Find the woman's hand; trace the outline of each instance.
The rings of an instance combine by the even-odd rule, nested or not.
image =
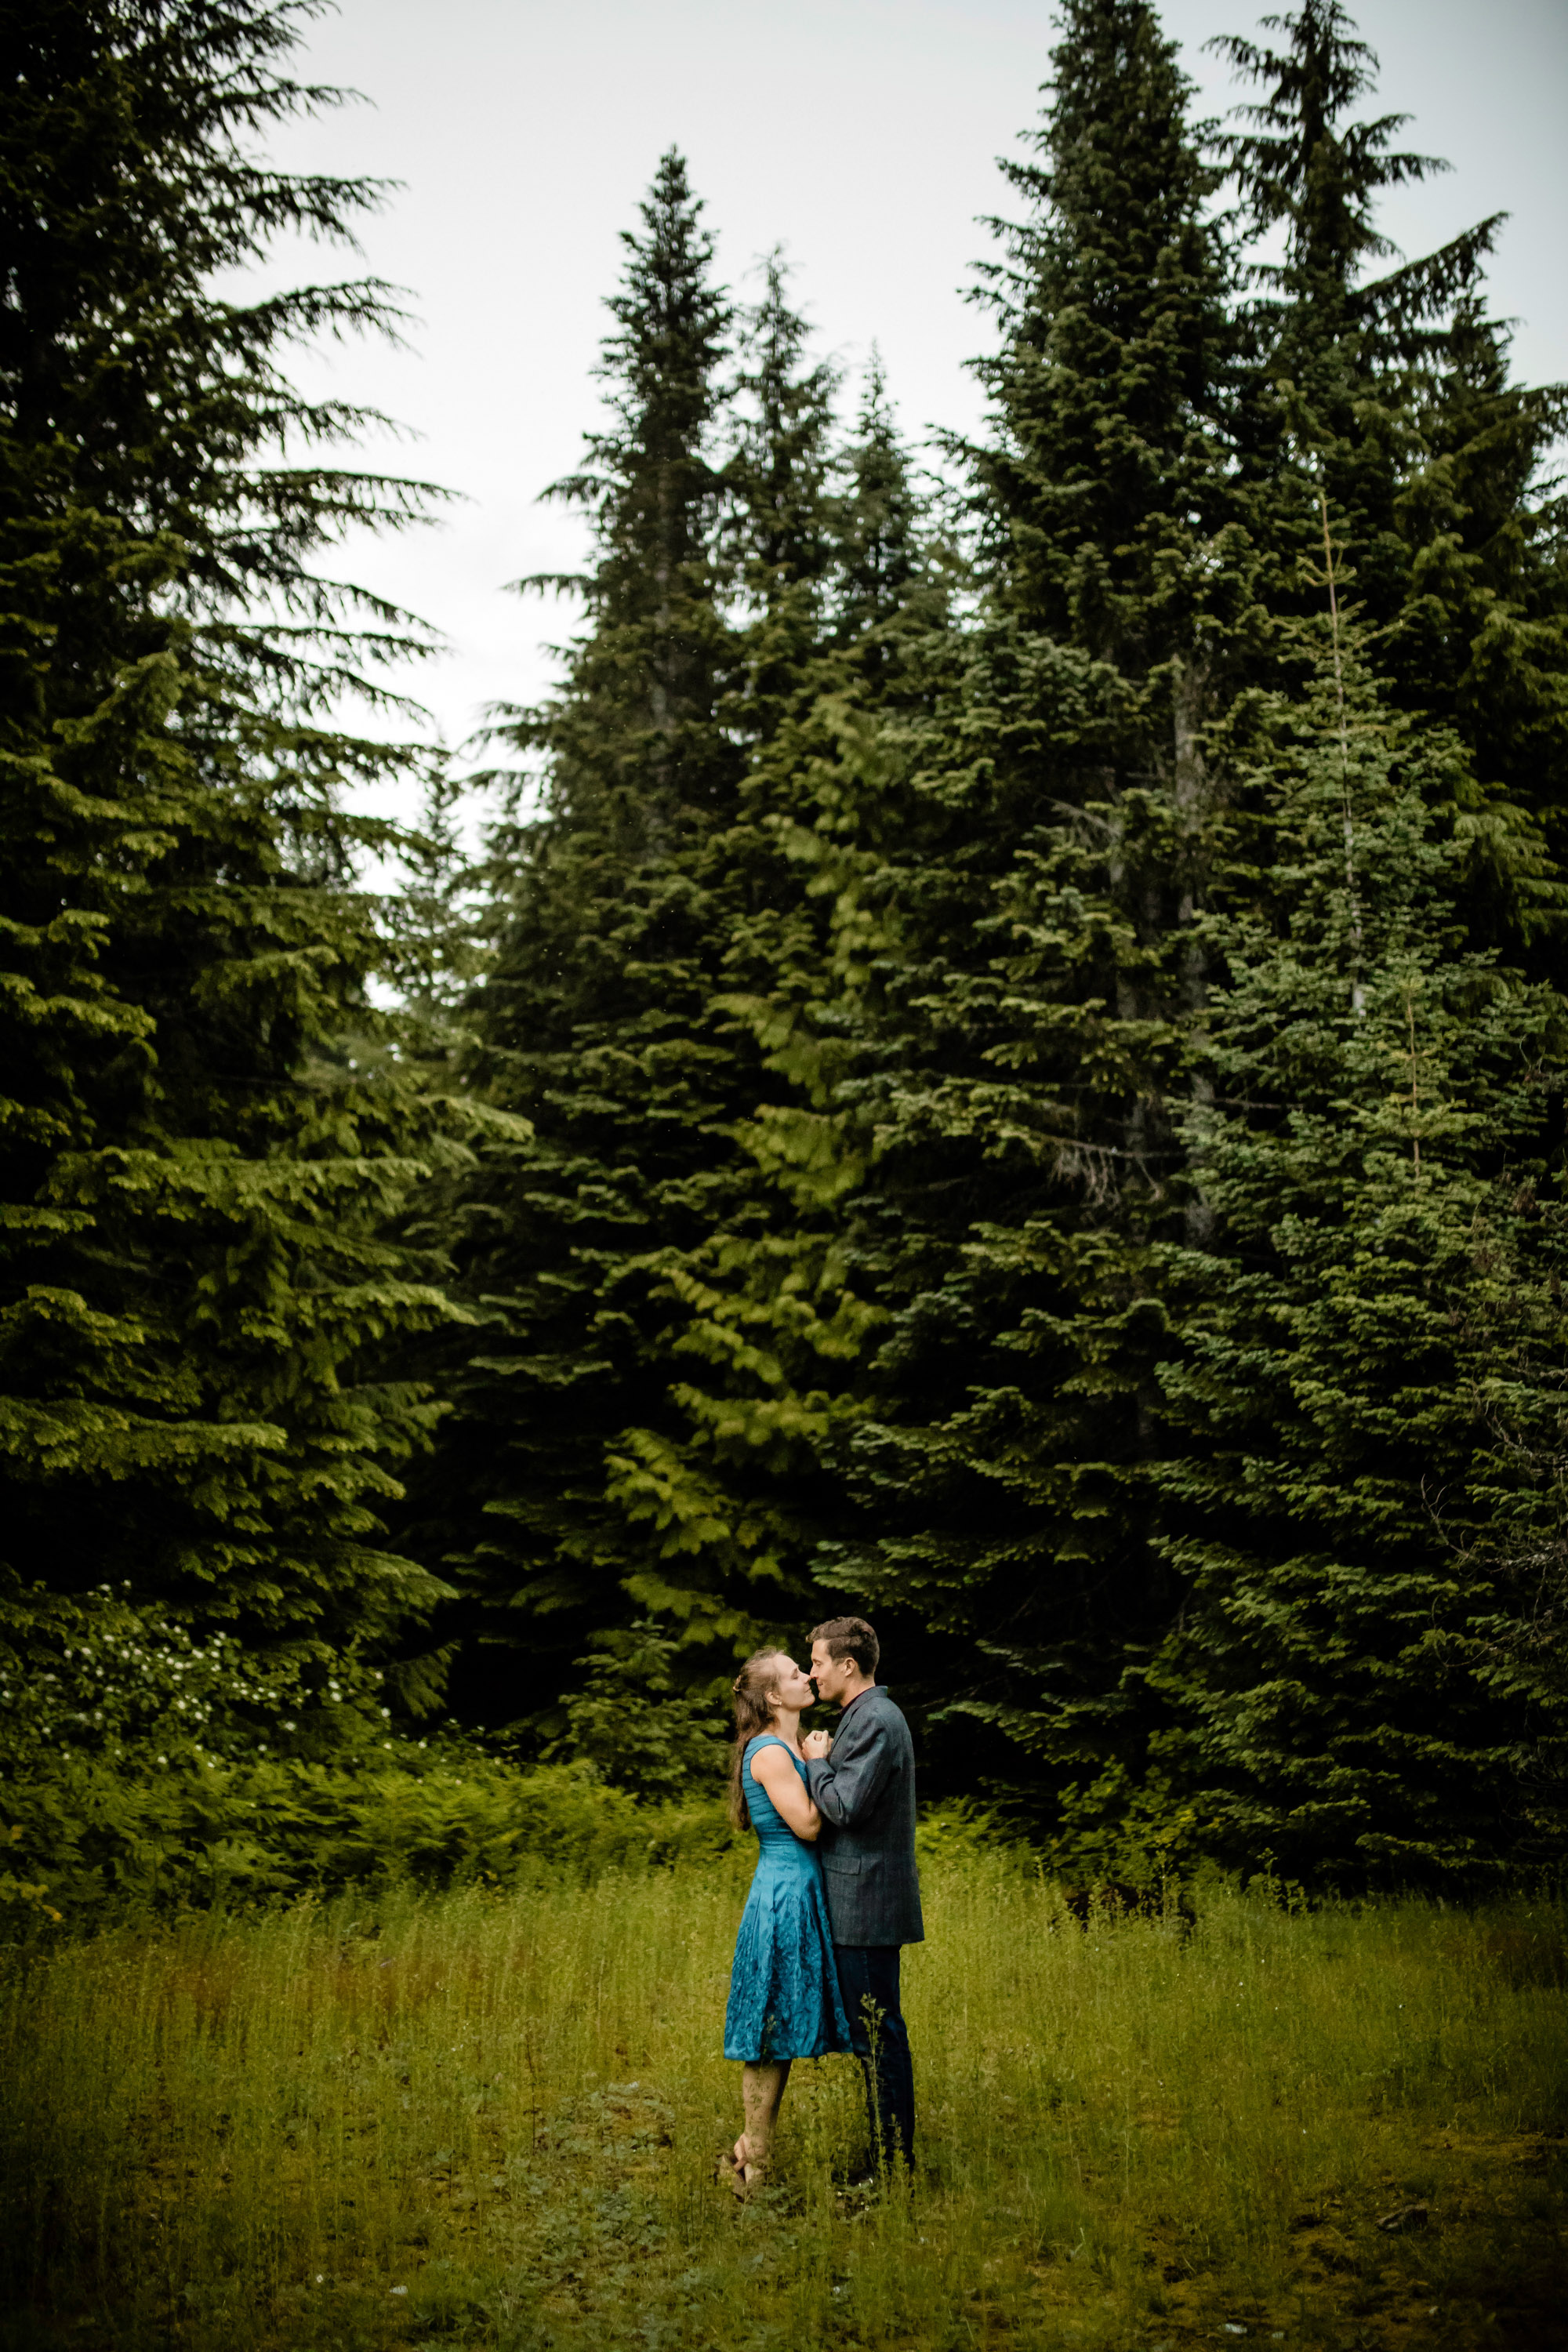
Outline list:
[[[802,1751],[806,1759],[820,1760],[830,1758],[833,1745],[831,1736],[824,1729],[816,1729],[806,1734],[802,1742]]]
[[[821,1831],[821,1817],[785,1748],[773,1745],[757,1751],[749,1766],[752,1778],[759,1782],[787,1825],[803,1842],[816,1842]]]

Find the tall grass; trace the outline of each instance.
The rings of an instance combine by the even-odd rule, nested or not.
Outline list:
[[[1116,2350],[1255,2336],[1323,2346],[1552,2342],[1568,2039],[1562,1993],[1564,1916],[1541,1902],[1466,1915],[1414,1903],[1305,1914],[1216,1893],[1196,1919],[1069,1918],[1054,1892],[1003,1856],[935,1863],[926,1873],[930,1944],[905,1956],[925,2168],[911,2187],[870,2202],[837,2185],[862,2133],[858,2080],[848,2060],[797,2066],[785,2106],[777,2185],[744,2209],[714,2179],[715,2154],[739,2128],[737,2072],[718,2053],[744,1858],[509,1895],[405,1895],[100,1937],[16,1969],[4,1994],[6,2341],[130,2347],[491,2346],[515,2352],[667,2347],[1076,2345]],[[1423,2205],[1394,2233],[1378,2218]]]

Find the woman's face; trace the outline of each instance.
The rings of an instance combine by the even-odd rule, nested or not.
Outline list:
[[[777,1664],[777,1677],[773,1686],[774,1703],[781,1711],[798,1713],[815,1703],[816,1694],[809,1678],[793,1660],[780,1653]]]

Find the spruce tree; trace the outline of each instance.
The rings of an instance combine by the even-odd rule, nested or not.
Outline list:
[[[850,1204],[867,1172],[867,1136],[839,1086],[853,1059],[858,941],[850,946],[857,881],[896,811],[861,793],[856,751],[918,689],[912,650],[931,636],[944,604],[941,571],[877,366],[848,442],[830,450],[826,373],[805,364],[798,320],[779,333],[774,282],[758,319],[761,348],[789,352],[782,395],[758,402],[742,452],[764,494],[748,493],[737,514],[752,608],[742,709],[759,715],[733,824],[714,845],[715,864],[730,877],[728,929],[712,1013],[745,1053],[750,1092],[729,1135],[734,1157],[710,1195],[710,1221],[692,1244],[666,1254],[661,1268],[668,1317],[658,1344],[679,1423],[658,1444],[665,1493],[701,1526],[712,1576],[724,1574],[747,1610],[734,1641],[798,1640],[801,1623],[826,1605],[811,1572],[856,1516],[843,1476],[843,1437],[866,1410],[864,1372],[879,1319],[847,1246]],[[787,538],[777,530],[781,482],[800,521]]]
[[[736,446],[725,470],[731,493],[729,521],[738,621],[742,624],[742,667],[736,711],[752,745],[766,746],[798,692],[800,670],[820,638],[824,588],[833,554],[828,475],[837,377],[829,364],[807,360],[808,322],[790,303],[784,259],[776,252],[765,262],[763,298],[744,323],[744,350],[736,391]]]
[[[1273,850],[1250,741],[1269,691],[1294,691],[1289,627],[1322,598],[1324,531],[1356,547],[1352,591],[1392,632],[1393,693],[1410,709],[1447,708],[1479,745],[1479,705],[1436,677],[1423,695],[1411,647],[1437,600],[1455,646],[1468,624],[1441,581],[1450,556],[1487,627],[1513,625],[1474,583],[1526,548],[1548,588],[1550,539],[1527,511],[1530,466],[1552,404],[1489,385],[1490,406],[1460,396],[1497,354],[1473,301],[1490,226],[1367,288],[1378,190],[1426,166],[1393,148],[1398,122],[1343,127],[1367,65],[1337,9],[1289,19],[1289,57],[1231,46],[1243,68],[1274,76],[1268,120],[1229,151],[1258,230],[1286,220],[1288,260],[1266,302],[1238,300],[1241,256],[1205,209],[1215,181],[1201,161],[1173,56],[1147,9],[1098,5],[1068,11],[1040,155],[1012,175],[1035,205],[993,276],[1004,343],[986,371],[998,430],[973,457],[987,592],[977,625],[956,644],[938,719],[899,761],[919,818],[871,892],[885,926],[858,1081],[877,1168],[850,1220],[878,1305],[895,1318],[851,1443],[858,1504],[878,1538],[840,1550],[837,1570],[882,1606],[902,1599],[946,1637],[940,1671],[963,1713],[991,1717],[1051,1771],[1070,1844],[1146,1782],[1163,1703],[1146,1681],[1166,1622],[1181,1611],[1185,1556],[1163,1541],[1161,1385],[1171,1239],[1205,1246],[1215,1208],[1185,1161],[1214,1076],[1199,1047],[1224,961],[1204,910],[1244,897]],[[1527,940],[1551,902],[1527,794],[1510,801],[1475,760],[1425,767],[1468,863],[1464,921],[1477,939]],[[1541,671],[1533,724],[1551,731],[1550,624],[1526,630]]]
[[[1269,598],[1276,612],[1310,613],[1327,511],[1353,557],[1347,584],[1370,619],[1388,627],[1385,674],[1402,706],[1447,719],[1472,750],[1458,819],[1472,844],[1472,923],[1515,945],[1537,932],[1551,896],[1536,842],[1542,834],[1562,862],[1568,788],[1568,597],[1562,555],[1563,511],[1547,468],[1568,413],[1568,391],[1510,383],[1507,328],[1487,315],[1484,270],[1501,217],[1487,218],[1430,255],[1404,261],[1378,229],[1381,194],[1447,167],[1395,144],[1408,117],[1357,120],[1353,110],[1375,86],[1378,62],[1338,0],[1304,0],[1300,10],[1266,21],[1279,47],[1228,37],[1215,44],[1260,94],[1225,151],[1252,233],[1284,233],[1283,260],[1253,268],[1261,290],[1241,320],[1250,364],[1237,440],[1241,466],[1272,506],[1266,536],[1280,567]],[[1323,503],[1300,494],[1308,472]]]
[[[1036,152],[1008,172],[1029,207],[989,278],[1002,346],[982,371],[993,399],[990,437],[972,452],[982,608],[931,667],[930,719],[878,744],[908,801],[909,822],[859,895],[883,927],[863,998],[864,1051],[852,1086],[877,1158],[852,1227],[889,1327],[850,1453],[860,1519],[875,1541],[851,1541],[830,1569],[880,1606],[901,1600],[939,1635],[943,1703],[994,1721],[1050,1767],[1131,1740],[1118,1691],[1125,1654],[1157,1641],[1169,1601],[1146,1537],[1153,1370],[1163,1325],[1149,1260],[1150,1237],[1173,1212],[1174,1046],[1205,992],[1198,930],[1224,801],[1224,742],[1258,636],[1253,551],[1227,472],[1227,266],[1173,48],[1141,0],[1077,0],[1066,12]]]
[[[712,278],[712,250],[681,157],[666,154],[633,234],[602,364],[609,421],[587,444],[587,465],[552,492],[585,515],[593,537],[590,570],[569,585],[586,600],[586,628],[565,651],[563,685],[541,708],[505,715],[501,738],[527,761],[509,783],[513,814],[491,843],[500,918],[492,964],[475,999],[472,1081],[492,1105],[532,1121],[534,1142],[500,1149],[456,1205],[456,1264],[485,1329],[456,1379],[457,1412],[430,1487],[456,1507],[438,1537],[469,1594],[480,1638],[528,1648],[530,1715],[564,1686],[588,1638],[650,1611],[721,1637],[734,1622],[728,1601],[702,1586],[702,1524],[684,1525],[667,1498],[658,1451],[669,1412],[658,1358],[659,1255],[705,1231],[740,1101],[734,1052],[708,1009],[723,940],[726,878],[710,848],[733,818],[743,753],[725,714],[742,672],[738,637],[725,612],[724,367],[733,308]],[[519,1717],[507,1661],[475,1681],[474,1705]]]
[[[1562,1551],[1562,1483],[1540,1473],[1555,1447],[1568,1349],[1561,1282],[1568,1219],[1560,1116],[1568,1005],[1465,943],[1463,851],[1433,818],[1467,754],[1449,730],[1401,717],[1348,629],[1342,647],[1337,625],[1305,693],[1281,704],[1259,761],[1270,851],[1254,895],[1205,921],[1227,983],[1212,997],[1202,1052],[1213,1090],[1186,1122],[1193,1172],[1216,1220],[1204,1248],[1173,1253],[1181,1349],[1161,1370],[1173,1424],[1192,1450],[1160,1473],[1175,1514],[1164,1545],[1192,1593],[1151,1677],[1174,1718],[1152,1742],[1154,1774],[1185,1797],[1210,1847],[1234,1864],[1328,1885],[1464,1880],[1560,1850],[1565,1692],[1552,1639],[1533,1639],[1524,1560]]]
[[[374,664],[416,649],[405,615],[321,574],[321,551],[350,528],[409,520],[426,502],[419,487],[344,470],[333,448],[363,420],[352,407],[301,398],[283,371],[291,342],[391,325],[386,290],[363,280],[243,299],[231,280],[290,230],[345,245],[379,193],[372,184],[275,173],[251,152],[252,137],[331,99],[289,78],[299,8],[193,0],[62,0],[4,12],[12,66],[1,107],[6,285],[0,317],[0,547],[6,658],[0,735],[0,954],[5,987],[0,1443],[6,1461],[5,1577],[69,1593],[105,1586],[326,1666],[341,1650],[382,1640],[441,1589],[381,1537],[399,1465],[427,1435],[429,1396],[385,1375],[383,1344],[447,1311],[385,1234],[429,1139],[428,1124],[386,1057],[364,1055],[376,1025],[366,986],[381,950],[371,904],[350,887],[359,827],[342,811],[344,789],[413,757],[344,732],[331,715],[347,689],[374,694]]]
[[[603,1710],[634,1692],[687,1755],[706,1678],[732,1673],[732,1654],[794,1630],[815,1605],[806,1564],[832,1510],[820,1447],[826,1423],[823,1359],[840,1381],[856,1318],[824,1216],[843,1179],[802,1201],[823,1151],[821,1111],[801,1102],[801,1037],[780,1051],[780,1031],[833,997],[833,927],[817,855],[818,772],[835,758],[840,701],[898,667],[894,643],[924,565],[915,548],[914,500],[878,378],[859,438],[833,449],[834,373],[812,359],[775,257],[756,310],[733,319],[740,364],[727,395],[729,454],[701,476],[705,597],[727,631],[711,675],[710,738],[732,781],[645,887],[682,891],[690,952],[679,969],[648,952],[631,971],[616,1015],[615,1138],[639,1204],[618,1244],[584,1265],[574,1317],[562,1319],[560,1401],[542,1432],[521,1422],[522,1395],[542,1369],[537,1352],[517,1368],[488,1333],[468,1372],[454,1447],[493,1452],[500,1427],[536,1465],[526,1494],[494,1493],[470,1573],[477,1590],[521,1599],[516,1635],[564,1693],[540,1726],[598,1763],[649,1786],[647,1759],[602,1755]],[[518,890],[533,930],[516,929],[479,1003],[494,1096],[527,1108],[541,1138],[507,1175],[536,1219],[556,1140],[568,1095],[511,1090],[498,1052],[511,1019],[510,993],[544,908],[600,840],[595,797],[580,790],[575,747],[546,722],[525,722],[550,761],[552,814],[525,844]],[[568,1303],[573,1239],[529,1238],[551,1289],[500,1298],[489,1267],[526,1265],[513,1222],[491,1261],[481,1247],[494,1189],[469,1207],[470,1281],[485,1312],[509,1317],[508,1347],[550,1328],[539,1299]],[[676,1098],[668,1129],[643,1125],[622,1073],[639,1023],[702,1080]],[[559,709],[572,708],[588,676],[611,676],[623,615],[607,599],[595,607]],[[510,1586],[500,1562],[526,1559],[525,1541],[561,1566],[555,1580]],[[582,1021],[582,982],[567,973],[563,1010]],[[597,740],[615,741],[615,706],[599,703]],[[592,1311],[616,1348],[584,1348]],[[627,474],[645,460],[636,432],[625,444]],[[573,905],[580,935],[605,918]]]

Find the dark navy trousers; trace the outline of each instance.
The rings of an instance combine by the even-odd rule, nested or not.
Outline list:
[[[900,1948],[895,1945],[855,1947],[834,1945],[841,1998],[849,2021],[852,2047],[865,2075],[875,2165],[889,2168],[897,2157],[912,2168],[914,2131],[913,2074],[909,2036],[900,2005]]]

